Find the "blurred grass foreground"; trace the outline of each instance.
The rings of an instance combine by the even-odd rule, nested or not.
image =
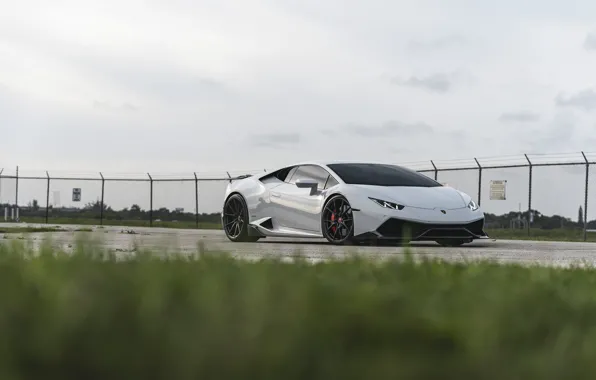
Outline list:
[[[89,243],[79,243],[72,254],[64,254],[44,245],[39,252],[16,240],[0,245],[0,380],[39,379],[278,379],[458,379],[593,379],[596,373],[596,272],[592,269],[562,269],[479,263],[443,263],[439,261],[415,260],[409,255],[399,261],[381,263],[357,259],[315,264],[299,261],[293,264],[270,260],[251,262],[210,253],[189,257],[159,257],[145,252],[127,260],[103,254],[102,248]]]

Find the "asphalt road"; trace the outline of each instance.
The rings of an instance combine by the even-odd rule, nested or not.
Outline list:
[[[270,256],[276,256],[290,259],[295,256],[299,255],[313,261],[347,257],[352,253],[362,254],[368,257],[379,259],[402,257],[404,249],[400,247],[342,247],[329,245],[323,240],[268,238],[255,243],[233,243],[227,240],[223,232],[216,230],[188,230],[161,228],[123,227],[93,227],[94,233],[74,232],[78,228],[89,228],[90,226],[61,225],[65,231],[48,233],[6,234],[0,241],[5,242],[23,237],[37,245],[47,236],[51,236],[53,243],[68,251],[73,248],[77,234],[86,234],[101,240],[104,246],[123,253],[134,252],[134,246],[170,252],[196,252],[200,248],[209,251],[226,251],[239,258],[254,259]],[[455,248],[446,248],[433,243],[414,243],[409,246],[416,257],[429,256],[452,260],[490,259],[503,263],[508,262],[563,266],[574,264],[596,265],[596,243],[500,240],[486,239]],[[23,224],[12,224],[2,223],[1,226],[23,226]]]

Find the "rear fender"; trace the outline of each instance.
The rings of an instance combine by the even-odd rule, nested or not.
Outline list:
[[[260,219],[273,216],[274,212],[271,206],[269,191],[268,186],[259,181],[257,177],[250,177],[245,179],[234,181],[227,186],[224,200],[227,199],[231,194],[238,193],[243,197],[248,210],[249,218],[249,224]]]

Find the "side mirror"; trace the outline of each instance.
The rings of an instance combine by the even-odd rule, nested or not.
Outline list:
[[[310,195],[312,195],[316,192],[318,187],[318,183],[316,180],[312,179],[297,179],[295,183],[296,187],[301,188],[311,188]]]

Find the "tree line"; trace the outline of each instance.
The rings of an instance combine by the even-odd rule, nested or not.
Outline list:
[[[105,203],[103,205],[103,219],[106,220],[124,221],[129,220],[149,220],[151,214],[152,220],[173,221],[186,221],[191,222],[196,220],[196,216],[195,212],[187,212],[169,209],[164,207],[155,209],[151,211],[143,209],[137,204],[133,204],[128,208],[117,210]],[[93,202],[89,202],[80,208],[68,207],[54,207],[50,205],[48,209],[49,218],[100,219],[102,206],[100,201]],[[45,217],[47,208],[39,206],[39,202],[34,199],[25,207],[20,207],[19,211],[21,219],[25,217]],[[198,218],[200,223],[221,223],[221,217],[219,213],[199,213]],[[2,208],[11,206],[8,204],[3,204]]]
[[[532,220],[531,227],[545,229],[566,228],[583,228],[583,208],[581,205],[578,210],[578,216],[576,220],[558,215],[547,216],[536,210],[531,210]],[[48,214],[52,218],[100,219],[102,205],[100,201],[89,202],[80,208],[49,207]],[[511,212],[500,215],[485,213],[485,223],[488,228],[525,228],[529,213],[527,210],[523,212]],[[149,220],[150,211],[141,208],[138,204],[134,204],[127,208],[117,210],[104,203],[103,208],[103,216],[104,220],[124,221],[129,220]],[[151,211],[152,220],[171,221],[180,221],[194,222],[196,218],[195,212],[190,212],[162,207]],[[25,207],[20,208],[20,217],[45,217],[45,207],[40,207],[39,202],[34,199]],[[220,223],[220,213],[199,213],[198,218],[200,223]],[[592,220],[587,223],[588,228],[596,230],[596,220]],[[3,204],[2,208],[11,206],[8,204]]]
[[[569,228],[583,228],[584,224],[584,214],[583,207],[579,205],[578,216],[576,220],[556,214],[551,216],[547,216],[536,210],[520,212],[511,212],[501,215],[497,215],[489,213],[485,213],[485,219],[487,227],[494,228],[523,228],[526,226],[525,221],[529,220],[530,214],[532,222],[531,225],[534,228],[546,229]],[[587,223],[587,229],[596,229],[596,220],[592,220]]]

